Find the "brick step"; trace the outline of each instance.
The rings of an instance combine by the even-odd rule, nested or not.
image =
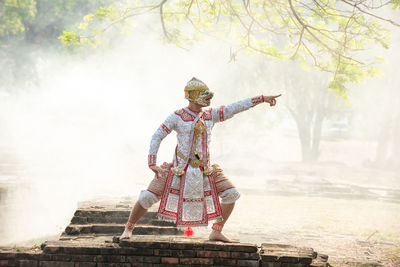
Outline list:
[[[298,266],[323,267],[328,266],[328,255],[323,254],[319,254],[311,248],[305,247],[297,247],[290,245],[278,244],[262,243],[260,252],[261,262],[261,267],[280,266],[291,264]]]
[[[88,217],[92,218],[97,217],[123,217],[128,218],[130,214],[131,209],[119,209],[121,210],[115,209],[95,209],[91,208],[93,209],[77,209],[74,214],[74,216],[81,217]],[[150,218],[155,219],[158,212],[154,211],[149,211],[141,218]]]
[[[115,224],[124,224],[128,221],[128,217],[113,217],[109,216],[103,217],[86,217],[74,216],[71,221],[71,224],[81,224],[79,225],[88,224],[104,224],[108,223]],[[144,224],[148,224],[160,226],[175,226],[175,223],[161,220],[155,219],[151,216],[144,216],[136,223],[139,225]]]
[[[85,224],[81,225],[73,224],[75,225],[70,225],[66,227],[65,231],[65,235],[70,235],[93,234],[104,234],[108,235],[113,234],[117,235],[121,234],[124,230],[124,224]],[[140,235],[176,235],[183,234],[183,231],[179,230],[173,226],[165,226],[143,225],[136,225],[133,231],[133,234]]]

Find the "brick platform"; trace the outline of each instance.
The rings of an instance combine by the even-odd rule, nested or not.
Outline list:
[[[70,223],[65,229],[60,238],[62,240],[71,240],[77,237],[104,236],[109,236],[120,235],[124,230],[124,226],[128,219],[130,212],[132,209],[132,204],[136,202],[136,199],[130,198],[124,199],[116,199],[112,200],[108,199],[101,199],[97,201],[92,200],[79,203],[78,208],[75,212]],[[157,207],[153,206],[137,223],[132,234],[139,235],[183,235],[183,231],[178,229],[173,222],[168,222],[157,219]]]
[[[286,267],[327,266],[327,255],[319,255],[310,248],[303,248],[274,244],[262,244],[261,251],[256,244],[238,243],[227,243],[212,241],[202,238],[193,237],[158,235],[136,235],[130,240],[123,240],[119,243],[113,242],[110,236],[85,238],[73,240],[50,241],[43,243],[40,249],[20,248],[0,248],[0,266],[47,267],[51,266],[70,267],[107,267],[160,266],[215,266]],[[114,241],[118,241],[118,237],[114,237]]]

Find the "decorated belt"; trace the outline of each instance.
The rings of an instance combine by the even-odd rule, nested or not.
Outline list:
[[[196,158],[192,159],[189,159],[183,155],[183,154],[178,151],[176,151],[177,155],[178,156],[184,160],[187,161],[189,160],[189,164],[194,168],[197,168],[201,166],[203,162],[202,162],[196,152],[195,154]],[[212,174],[214,172],[214,168],[207,164],[208,165],[204,168],[203,173],[208,176]],[[174,174],[178,176],[184,175],[183,174],[184,172],[182,168],[178,166],[174,168],[172,168]]]
[[[183,154],[178,151],[177,150],[177,155],[183,159],[183,160],[187,161],[189,160],[189,164],[194,168],[197,168],[202,165],[202,161],[199,157],[197,153],[195,151],[194,153],[196,157],[197,158],[188,159],[188,158],[183,155]]]
[[[197,168],[202,165],[202,160],[196,158],[194,159],[190,159],[189,163],[193,168]]]

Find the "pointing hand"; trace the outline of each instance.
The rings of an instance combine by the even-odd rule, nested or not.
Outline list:
[[[274,99],[278,97],[282,95],[280,94],[278,95],[272,96],[264,96],[264,102],[268,102],[270,105],[271,106],[277,105],[276,104],[276,99]]]

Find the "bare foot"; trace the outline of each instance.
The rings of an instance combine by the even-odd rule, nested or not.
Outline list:
[[[233,243],[239,243],[239,241],[234,241],[229,239],[220,232],[215,230],[212,230],[212,231],[209,236],[209,240],[216,241],[228,242]]]
[[[130,239],[132,236],[132,230],[128,230],[126,227],[124,231],[122,234],[119,239],[121,240],[124,239]]]

